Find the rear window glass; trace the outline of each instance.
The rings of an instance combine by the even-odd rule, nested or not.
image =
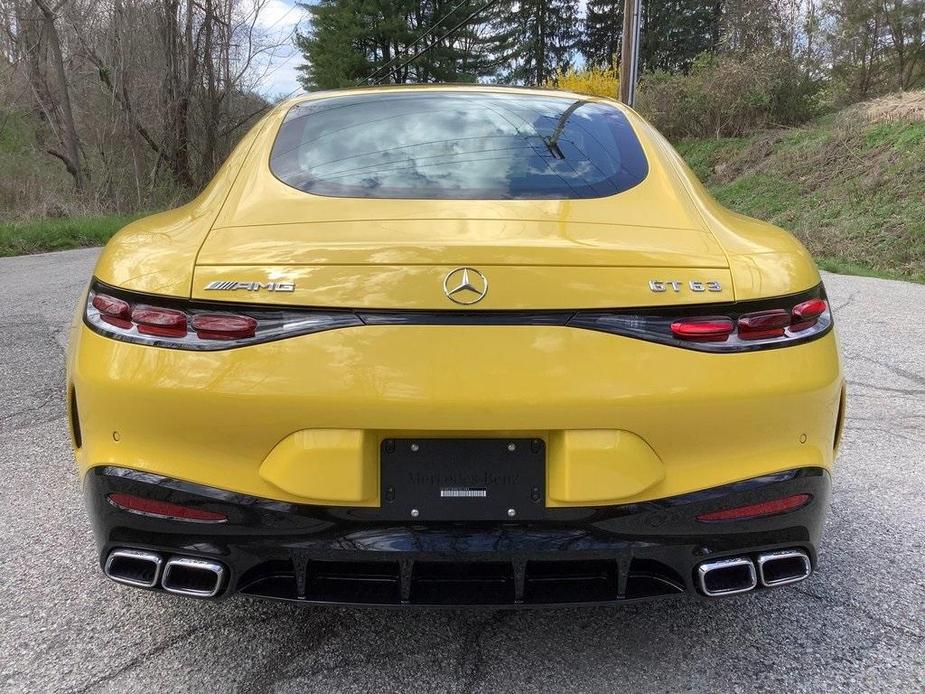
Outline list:
[[[283,183],[317,195],[363,198],[513,199],[569,199],[603,197],[622,192],[642,182],[649,169],[639,141],[621,110],[606,104],[560,97],[478,92],[407,92],[334,97],[304,102],[293,107],[286,116],[271,153],[270,169]]]

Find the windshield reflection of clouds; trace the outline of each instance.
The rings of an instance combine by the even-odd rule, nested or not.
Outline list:
[[[556,97],[475,93],[402,94],[339,97],[307,102],[293,107],[282,126],[271,156],[271,169],[283,182],[305,191],[332,196],[414,198],[576,198],[608,196],[637,184],[646,176],[647,167],[640,145],[622,113],[611,106]]]

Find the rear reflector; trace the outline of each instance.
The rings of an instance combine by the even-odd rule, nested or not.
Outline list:
[[[765,339],[783,336],[785,328],[789,326],[791,321],[791,313],[783,309],[772,310],[746,314],[739,317],[738,322],[738,334],[741,339],[750,340]]]
[[[773,515],[793,511],[803,507],[813,498],[810,494],[797,494],[775,500],[698,515],[696,520],[706,522],[719,521],[741,520]]]
[[[111,493],[107,498],[112,504],[127,511],[173,519],[200,522],[223,522],[228,519],[224,514],[185,506],[164,501],[146,498],[124,493]]]
[[[733,321],[725,317],[714,317],[710,318],[695,318],[676,321],[671,324],[671,328],[673,335],[681,339],[699,341],[725,341],[735,328]]]

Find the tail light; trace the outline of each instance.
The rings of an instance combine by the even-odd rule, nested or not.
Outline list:
[[[199,338],[207,340],[230,340],[250,338],[255,336],[258,323],[256,319],[245,315],[221,314],[203,314],[193,317],[192,326]]]
[[[724,341],[735,331],[733,320],[723,317],[697,318],[683,319],[673,322],[671,326],[672,334],[676,337],[683,340],[719,342]]]
[[[797,304],[792,310],[792,320],[789,328],[791,332],[799,332],[815,326],[821,317],[828,312],[828,307],[827,302],[823,299],[815,298]]]
[[[774,309],[772,310],[752,313],[743,315],[738,318],[738,334],[741,339],[753,340],[782,337],[791,321],[791,312],[784,309]]]
[[[95,283],[89,292],[85,315],[86,324],[97,332],[117,340],[170,348],[205,351],[225,349],[327,330],[333,328],[362,325],[360,318],[351,311],[324,311],[268,308],[227,304],[208,304],[167,297],[139,295]]]
[[[587,329],[704,352],[731,353],[796,345],[821,337],[831,329],[833,320],[822,285],[800,294],[750,302],[626,310],[528,311],[459,311],[370,310],[366,311],[280,308],[217,302],[203,302],[127,292],[95,282],[89,292],[84,321],[92,330],[116,340],[186,350],[221,350],[340,328],[367,325],[539,325]]]
[[[103,294],[94,294],[90,299],[90,304],[97,312],[101,321],[120,328],[130,328],[132,325],[131,317],[132,311],[130,304],[123,300]]]
[[[183,311],[146,306],[139,306],[132,311],[131,318],[139,333],[149,335],[164,337],[185,337],[187,333],[187,316]]]
[[[820,337],[829,331],[833,322],[822,284],[809,291],[791,296],[730,304],[660,309],[642,309],[632,312],[615,311],[609,312],[587,311],[576,312],[567,322],[569,326],[586,328],[701,351],[721,353],[750,351],[799,344]],[[702,315],[705,308],[711,313]]]

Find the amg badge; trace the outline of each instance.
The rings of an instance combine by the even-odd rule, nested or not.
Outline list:
[[[267,282],[269,283],[255,282],[223,281],[212,281],[205,286],[203,290],[224,290],[229,291],[240,290],[257,291],[264,290],[274,292],[293,292],[295,288],[295,284],[290,282]]]

